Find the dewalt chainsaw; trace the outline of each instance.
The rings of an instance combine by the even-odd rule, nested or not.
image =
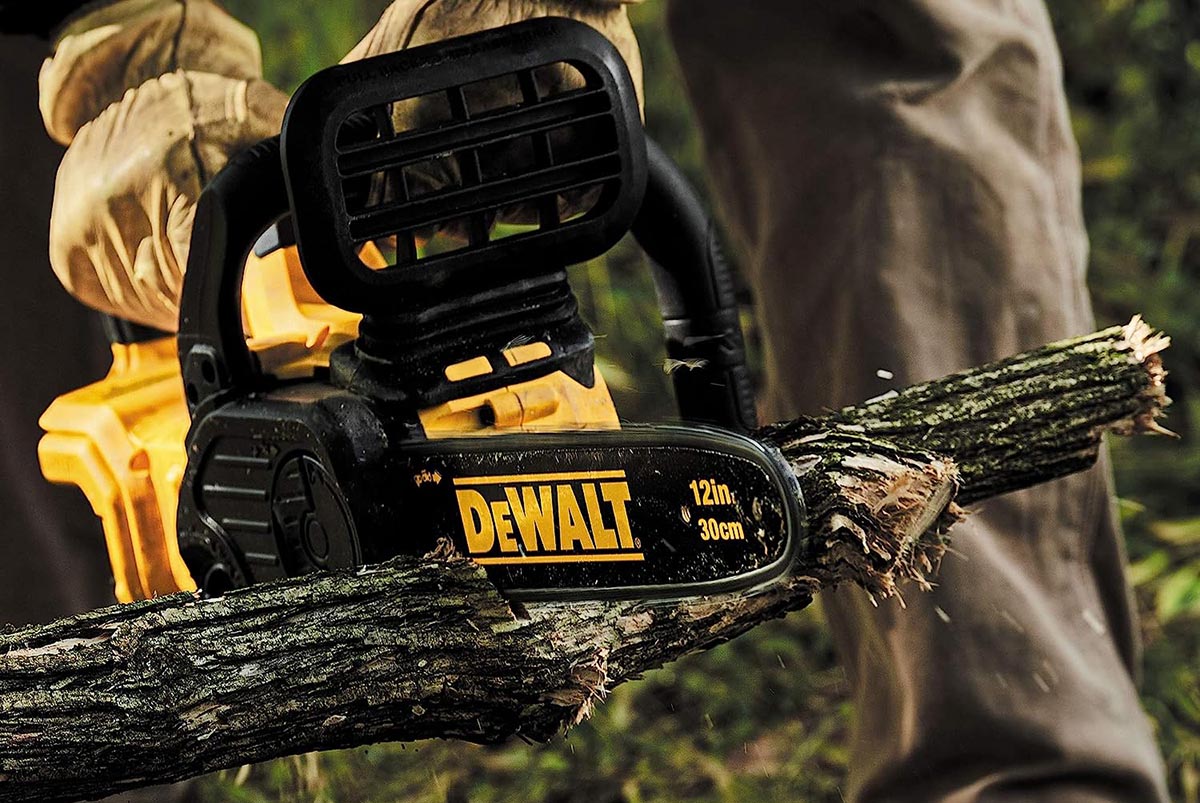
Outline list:
[[[601,35],[581,23],[550,17],[330,68],[315,75],[292,97],[281,134],[237,156],[206,186],[197,206],[177,339],[118,323],[112,327],[114,365],[105,380],[61,397],[44,413],[40,460],[47,479],[81,486],[103,524],[120,600],[188,589],[215,595],[250,583],[450,548],[478,562],[505,594],[518,598],[675,597],[765,584],[787,571],[802,538],[803,510],[794,476],[779,454],[747,437],[755,418],[731,278],[718,252],[709,218],[679,171],[643,133],[634,89],[621,56]],[[683,425],[622,425],[594,360],[593,335],[580,317],[564,267],[604,254],[630,229],[651,259],[670,357],[693,367],[673,374]],[[537,71],[565,66],[579,75],[578,88],[545,92]],[[418,99],[436,111],[397,131],[393,105]],[[536,210],[526,225],[495,225],[512,209]],[[450,179],[435,186],[412,179],[440,166]],[[432,248],[426,234],[450,229],[462,236]],[[476,101],[511,96],[509,106]],[[511,92],[480,92],[501,83]]]

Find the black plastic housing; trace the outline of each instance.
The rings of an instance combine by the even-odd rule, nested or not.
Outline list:
[[[574,566],[566,549],[549,556],[564,564],[488,565],[501,588],[523,597],[670,596],[764,583],[785,569],[802,533],[803,512],[794,479],[779,455],[736,433],[754,426],[754,410],[729,271],[717,249],[713,226],[694,191],[662,151],[644,139],[631,80],[615,48],[589,27],[569,20],[541,19],[333,68],[311,78],[294,97],[281,134],[233,158],[205,189],[198,204],[180,315],[179,352],[192,424],[177,516],[181,551],[197,582],[211,594],[246,583],[429,551],[436,537],[457,538],[455,482],[472,473],[483,485],[578,495],[602,535],[616,511],[593,515],[587,477],[621,473],[638,495],[630,522],[643,531],[644,564],[626,573],[613,568],[626,559],[598,550],[600,566]],[[631,226],[653,261],[670,357],[695,365],[674,375],[681,413],[688,422],[717,424],[730,432],[637,427],[610,433],[525,434],[464,441],[426,441],[417,414],[423,406],[562,371],[590,386],[593,374],[592,335],[579,317],[564,266],[608,251]],[[333,353],[327,378],[283,383],[260,371],[242,332],[241,285],[245,260],[264,230],[279,221],[276,243],[294,233],[306,275],[326,301],[365,314],[357,340]],[[389,197],[369,208],[378,175],[394,177],[415,159],[453,153],[470,187],[430,188],[419,197]],[[450,224],[467,217],[467,242],[455,251],[420,256],[414,244],[398,247],[393,267],[371,269],[358,256],[362,237],[415,238],[414,227]],[[531,171],[487,181],[486,155],[516,138],[546,138]],[[394,132],[391,104],[417,96],[447,98],[451,118],[410,132]],[[515,104],[473,114],[466,88],[499,76],[512,76],[521,93]],[[535,70],[564,62],[579,72],[584,87],[542,98],[534,80]],[[489,229],[502,208],[536,209],[537,227],[500,240]],[[557,162],[549,132],[582,120],[601,129]],[[498,357],[515,336],[547,342],[551,356],[512,367]],[[497,370],[475,379],[451,383],[443,374],[447,364],[485,354]],[[575,218],[561,219],[559,197],[592,187],[590,208]],[[699,520],[745,537],[698,540]],[[709,510],[692,481],[726,489]],[[686,512],[692,492],[703,516],[693,520]],[[399,540],[400,522],[417,540]],[[570,531],[572,512],[559,524]]]
[[[317,383],[307,383],[226,404],[198,422],[179,503],[180,552],[207,593],[316,570],[345,569],[403,554],[426,554],[443,542],[484,566],[493,582],[509,596],[520,599],[669,598],[757,586],[784,574],[801,546],[805,513],[796,479],[781,454],[742,435],[699,427],[637,426],[621,430],[422,441],[404,430],[404,424],[361,396]],[[483,548],[473,544],[469,534],[485,521],[496,533]],[[477,496],[473,523],[462,494]],[[619,506],[604,494],[612,488],[620,489]]]
[[[647,138],[648,180],[644,200],[631,230],[649,258],[661,312],[668,357],[678,363],[671,376],[682,419],[714,424],[747,433],[757,425],[754,391],[747,364],[732,271],[722,254],[714,222],[686,177],[657,144]]]

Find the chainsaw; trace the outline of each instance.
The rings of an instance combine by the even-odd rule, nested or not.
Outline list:
[[[458,553],[480,564],[504,595],[517,599],[671,598],[761,586],[786,573],[803,541],[804,511],[795,476],[778,452],[748,437],[756,416],[730,271],[720,255],[709,216],[678,168],[644,135],[634,87],[621,56],[604,37],[582,23],[547,17],[329,68],[314,75],[292,96],[280,134],[234,157],[198,199],[176,338],[117,320],[108,327],[115,361],[106,379],[58,398],[43,416],[39,458],[48,480],[79,485],[102,522],[118,598],[125,601],[187,589],[214,596],[245,585],[322,570],[347,569],[405,554]],[[681,424],[622,423],[594,358],[594,336],[581,317],[565,267],[601,256],[631,231],[650,259],[670,358],[689,367],[672,374]],[[407,128],[395,126],[394,105],[418,100],[432,110]],[[539,70],[570,69],[576,87],[547,92]],[[496,223],[513,209],[532,210],[520,224]],[[435,169],[448,178],[435,186],[414,179]],[[433,246],[445,229],[460,234]]]

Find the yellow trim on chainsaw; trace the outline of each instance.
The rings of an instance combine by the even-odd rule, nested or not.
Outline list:
[[[174,337],[112,347],[113,364],[106,378],[57,398],[38,422],[45,431],[38,450],[43,475],[51,482],[76,485],[83,491],[102,525],[118,601],[125,602],[196,588],[179,551],[175,524],[179,490],[186,464],[184,440],[190,425]],[[326,365],[333,349],[356,336],[360,317],[324,303],[307,282],[295,248],[286,248],[247,262],[243,287],[243,315],[250,348],[262,371],[286,380],[309,377]],[[607,386],[597,369],[593,388],[584,387],[561,371],[533,380],[443,404],[418,412],[429,439],[468,435],[486,436],[506,432],[620,428]],[[505,350],[504,359],[513,366],[551,355],[547,343],[528,343]],[[479,357],[445,369],[448,379],[476,377],[494,370],[486,358]],[[384,260],[371,245],[361,254],[366,264],[383,266]]]

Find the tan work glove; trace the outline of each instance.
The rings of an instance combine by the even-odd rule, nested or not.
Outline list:
[[[624,6],[640,0],[394,0],[368,34],[342,60],[348,62],[534,18],[551,16],[572,18],[585,23],[602,33],[618,48],[629,69],[642,106],[642,65],[638,44]],[[427,191],[462,183],[456,160],[439,159],[408,170],[409,191],[416,185]],[[393,104],[394,129],[401,131],[434,121],[445,114],[440,105],[425,100]],[[580,87],[580,76],[572,69],[562,68],[555,71],[538,71],[539,88],[545,95]],[[491,86],[484,92],[496,92],[496,97],[470,96],[470,104],[494,109],[520,102],[520,92],[513,86],[506,93]],[[583,190],[559,199],[559,215],[562,219],[588,208],[599,194]],[[505,209],[500,217],[507,223],[537,223],[537,210],[531,206]],[[511,160],[511,165],[498,168],[501,173],[522,172],[528,156],[515,151],[510,154],[492,154],[493,158]],[[556,154],[570,148],[573,143],[560,137],[553,142]],[[385,200],[391,199],[393,191],[386,187],[373,190]],[[443,233],[465,238],[467,232],[442,229]]]
[[[257,36],[208,0],[123,0],[79,16],[64,28],[39,77],[41,111],[49,133],[69,148],[58,171],[50,232],[50,259],[56,274],[70,293],[92,307],[136,322],[174,332],[195,206],[202,186],[234,153],[278,132],[288,97],[261,80],[261,59]]]
[[[586,23],[606,36],[619,49],[629,68],[641,98],[642,66],[637,41],[623,6],[640,0],[395,0],[384,12],[374,27],[344,58],[343,63],[539,17],[568,17]]]

